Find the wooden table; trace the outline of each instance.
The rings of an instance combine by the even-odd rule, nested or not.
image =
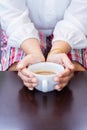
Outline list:
[[[47,93],[42,93],[36,90],[32,92],[26,89],[28,88],[24,87],[20,79],[18,78],[16,73],[12,72],[0,72],[0,130],[87,130],[87,72],[81,72],[77,73],[68,86],[63,91],[59,92],[55,91]]]

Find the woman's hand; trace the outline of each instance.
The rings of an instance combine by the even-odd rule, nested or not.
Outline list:
[[[29,65],[30,64],[39,63],[40,62],[44,62],[45,60],[44,56],[43,55],[39,55],[35,54],[37,55],[33,54],[30,54],[26,56],[23,58],[24,59],[20,61],[17,66],[18,74],[18,76],[22,79],[24,84],[29,90],[33,90],[35,86],[36,87],[38,83],[38,81],[34,75],[30,72],[29,72],[27,68]]]
[[[74,75],[74,72],[66,68],[63,73],[60,74],[54,78],[54,81],[59,83],[58,84],[58,85],[55,86],[55,89],[59,91],[60,91],[65,87],[66,87],[70,80]]]
[[[55,82],[58,82],[58,85],[55,86],[55,90],[56,89],[59,91],[61,91],[68,83],[72,77],[73,77],[75,68],[73,64],[69,59],[67,55],[64,53],[58,53],[56,54],[49,54],[47,58],[48,63],[49,62],[53,62],[63,65],[65,69],[64,72],[63,72],[59,75],[57,75],[54,79]]]

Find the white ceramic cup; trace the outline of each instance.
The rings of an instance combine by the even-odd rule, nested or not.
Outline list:
[[[47,62],[43,62],[35,64],[29,66],[28,69],[30,72],[31,72],[37,77],[38,81],[38,86],[35,88],[40,91],[45,92],[53,91],[56,84],[58,84],[58,82],[55,82],[54,79],[55,76],[64,71],[64,67],[61,65],[55,63]],[[37,72],[41,72],[42,71],[50,71],[55,73],[50,75],[43,75],[34,73]]]

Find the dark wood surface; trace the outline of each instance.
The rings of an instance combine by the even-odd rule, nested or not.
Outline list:
[[[0,72],[0,130],[87,130],[87,72],[78,72],[69,84],[63,91],[59,92],[55,91],[47,93],[42,93],[36,90],[32,92],[26,89],[28,88],[24,87],[20,79],[18,78],[16,73],[12,72]]]

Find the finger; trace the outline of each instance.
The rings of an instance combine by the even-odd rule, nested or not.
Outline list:
[[[34,78],[30,78],[24,75],[20,72],[18,72],[18,75],[23,81],[24,82],[35,84],[37,84],[38,83],[38,79]],[[35,85],[34,84],[34,86],[35,86]]]
[[[22,82],[32,82],[32,79],[24,75],[20,72],[18,72],[18,76],[24,81]]]
[[[64,69],[64,71],[58,74],[57,74],[55,78],[57,77],[61,78],[59,77],[64,77],[70,75],[71,71],[68,69]]]
[[[33,88],[32,83],[30,83],[24,82],[24,85],[30,90],[34,90],[34,86]]]
[[[63,83],[55,86],[55,90],[60,91],[65,87],[67,86],[68,82],[64,83]]]
[[[52,62],[56,63],[61,64],[61,57],[60,59],[58,54],[54,54],[50,56],[48,54],[47,60],[48,62]]]
[[[63,61],[64,67],[70,69],[70,70],[74,70],[75,69],[73,64],[70,59],[69,59],[67,55],[65,55],[63,59]]]
[[[70,73],[70,74],[66,76],[56,77],[54,79],[55,82],[58,82],[63,83],[71,79],[74,75],[74,73]]]
[[[66,68],[68,68],[72,70],[76,69],[75,68],[73,64],[65,53],[61,53],[63,54],[54,54],[50,56],[48,54],[48,56],[47,60],[53,62],[55,62],[62,65]]]
[[[26,66],[30,66],[28,65],[30,64],[38,63],[44,61],[44,56],[43,59],[38,55],[38,56],[31,54],[30,54],[26,56],[17,64],[17,70],[19,70],[25,68]]]
[[[59,75],[57,75],[54,79],[55,82],[61,81],[63,79],[70,78],[71,79],[74,75],[74,73],[72,72],[66,72],[66,73]]]
[[[59,84],[55,86],[55,89],[59,91],[60,91],[66,86],[67,86],[68,83],[73,76],[73,72],[69,77],[62,78],[61,80],[58,79]]]
[[[29,59],[30,58],[29,55],[25,56],[17,65],[17,70],[19,70],[25,68],[27,67],[25,66],[28,66],[30,62]]]
[[[31,88],[33,88],[37,86],[39,84],[37,83],[32,83],[24,82],[24,85],[26,85],[26,87]]]
[[[33,79],[32,77],[32,81],[31,79],[32,83],[36,83],[37,85],[38,81],[38,80],[35,76]]]
[[[21,73],[26,76],[29,77],[33,78],[34,77],[35,77],[33,73],[31,72],[26,68],[25,68],[21,70]]]
[[[59,77],[65,77],[71,75],[73,73],[74,75],[74,72],[69,69],[65,68],[67,69],[63,69],[65,70],[57,75]]]
[[[39,84],[37,83],[32,83],[32,86],[35,87]]]

